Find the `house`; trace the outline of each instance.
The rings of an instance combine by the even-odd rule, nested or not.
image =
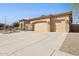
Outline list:
[[[4,28],[4,24],[0,23],[0,30],[3,30]]]
[[[42,31],[55,32],[69,32],[71,28],[72,20],[72,12],[71,11],[69,12],[58,14],[45,16],[44,15],[36,18],[28,19],[23,19],[19,21],[19,29],[21,30],[25,30],[38,31]]]

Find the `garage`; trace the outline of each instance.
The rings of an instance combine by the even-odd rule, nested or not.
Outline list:
[[[34,31],[46,31],[47,33],[48,29],[48,24],[46,23],[38,23],[34,24]]]
[[[55,25],[56,23],[56,32],[65,32],[65,25],[64,21],[56,21]]]

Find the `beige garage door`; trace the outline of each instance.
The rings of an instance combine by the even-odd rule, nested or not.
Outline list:
[[[65,23],[62,21],[57,21],[56,24],[56,32],[65,32]]]
[[[48,31],[47,28],[48,30],[47,25],[48,27],[47,23],[36,23],[34,26],[34,30],[37,31]]]

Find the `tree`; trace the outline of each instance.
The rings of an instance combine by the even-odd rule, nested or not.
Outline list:
[[[78,19],[79,19],[79,3],[72,3],[72,6],[70,10],[71,10],[73,14],[73,18],[74,20]],[[77,20],[76,23],[78,23],[79,21],[79,20]]]
[[[79,13],[79,3],[73,3],[72,6],[71,10],[76,13],[73,14],[78,15]]]
[[[15,27],[19,27],[19,22],[14,22],[13,25]]]

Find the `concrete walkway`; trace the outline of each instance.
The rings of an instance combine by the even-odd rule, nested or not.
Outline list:
[[[47,56],[60,55],[66,55],[66,54],[61,54],[63,53],[62,52],[60,53],[58,52],[60,47],[64,40],[67,34],[68,33],[64,33],[56,32],[58,33],[54,32],[33,32],[29,31],[31,32],[23,32],[8,34],[0,34],[0,55],[4,56],[2,55],[11,56],[11,55],[18,56]],[[71,54],[67,54],[68,56],[69,55]]]

